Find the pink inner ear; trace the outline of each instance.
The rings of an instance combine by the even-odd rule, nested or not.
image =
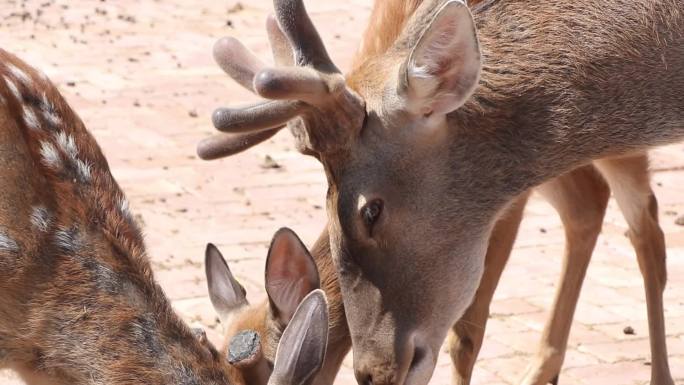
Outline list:
[[[426,108],[438,114],[445,114],[461,106],[471,95],[478,83],[481,62],[477,37],[471,15],[466,6],[459,2],[453,1],[445,4],[425,31],[411,54],[407,68],[409,80],[409,100],[412,112],[425,115]]]
[[[295,276],[289,275],[279,279],[274,277],[270,280],[268,285],[271,298],[274,302],[280,312],[289,320],[302,299],[305,296],[314,289],[307,280],[303,278],[299,279],[294,279]]]
[[[308,251],[294,233],[289,230],[281,230],[275,236],[270,249],[266,269],[266,289],[269,297],[280,313],[283,321],[288,322],[302,299],[311,291],[319,287],[318,275],[315,264]]]

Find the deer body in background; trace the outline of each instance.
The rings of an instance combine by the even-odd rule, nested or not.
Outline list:
[[[0,367],[14,369],[28,384],[99,385],[170,384],[226,385],[232,369],[212,346],[200,342],[173,311],[170,303],[153,277],[140,230],[128,209],[127,200],[109,171],[108,164],[99,147],[82,122],[47,78],[7,52],[0,51]]]
[[[684,139],[684,4],[679,0],[538,2],[489,0],[474,6],[472,12],[460,1],[431,0],[421,3],[387,51],[362,58],[345,78],[331,61],[300,0],[275,0],[276,17],[292,53],[279,63],[295,66],[270,68],[243,52],[237,64],[223,63],[239,82],[270,101],[244,108],[222,109],[213,114],[215,127],[235,135],[271,134],[285,124],[290,127],[302,152],[316,156],[324,166],[329,183],[328,204],[330,243],[339,277],[353,344],[356,376],[361,384],[424,384],[430,379],[442,340],[472,302],[484,272],[486,247],[495,223],[530,188],[593,161],[615,193],[632,230],[647,229],[660,238],[649,187],[635,191],[624,188],[620,165],[628,154]],[[637,233],[632,235],[642,271],[655,284],[647,285],[648,310],[662,308],[662,292],[665,282],[664,249],[649,250]],[[662,349],[653,358],[652,384],[671,384],[663,340],[652,342],[652,350]],[[651,332],[662,330],[662,314],[651,320]],[[221,147],[205,147],[210,156],[218,154]]]

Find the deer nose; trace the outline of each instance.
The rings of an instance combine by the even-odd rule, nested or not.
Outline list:
[[[355,360],[355,376],[359,385],[402,385],[410,368],[415,353],[413,343],[409,342],[398,348],[389,343],[387,346],[380,347],[376,345],[371,348],[363,349],[358,360]]]
[[[434,367],[431,351],[427,344],[425,347],[419,338],[409,338],[408,342],[398,349],[395,345],[382,350],[369,349],[361,353],[359,360],[355,360],[355,376],[359,385],[404,385],[427,382],[431,376],[431,371]],[[400,354],[392,354],[396,351]]]
[[[396,381],[396,374],[394,371],[382,370],[376,367],[377,368],[368,368],[368,370],[357,370],[355,374],[357,381],[359,385],[399,385]]]

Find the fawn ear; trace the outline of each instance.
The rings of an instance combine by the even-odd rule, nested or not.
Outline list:
[[[234,277],[221,253],[215,245],[208,243],[205,253],[205,268],[209,294],[210,299],[222,322],[226,323],[227,319],[232,312],[244,306],[248,305],[246,298],[246,291]]]
[[[472,16],[467,6],[460,0],[449,0],[439,9],[418,40],[412,51],[400,69],[399,93],[405,97],[407,110],[412,113],[427,116],[434,114],[446,114],[462,106],[472,94],[478,84],[481,67],[481,57],[476,30]]]
[[[316,265],[311,255],[296,234],[288,228],[282,228],[275,233],[267,256],[265,276],[266,290],[274,314],[282,326],[287,325],[299,304],[308,293],[320,287],[319,277]]]
[[[311,382],[320,369],[323,363],[327,346],[328,332],[328,313],[327,302],[324,292],[318,288],[307,295],[296,310],[289,324],[282,334],[276,353],[273,372],[267,385],[305,385]]]

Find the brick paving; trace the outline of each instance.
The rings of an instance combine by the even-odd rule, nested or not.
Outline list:
[[[193,154],[196,143],[213,131],[208,118],[214,107],[251,100],[252,96],[227,79],[210,59],[211,46],[218,37],[228,34],[236,36],[262,55],[268,51],[262,23],[272,4],[269,0],[236,1],[142,0],[48,0],[26,1],[5,0],[0,3],[0,30],[3,36],[3,47],[45,71],[57,84],[97,138],[146,230],[150,255],[158,279],[188,322],[205,325],[214,339],[220,339],[215,317],[206,297],[202,263],[205,242],[218,243],[253,300],[263,297],[263,265],[269,238],[281,225],[293,228],[310,245],[325,222],[324,203],[325,180],[319,164],[296,153],[288,133],[279,134],[268,143],[232,159],[203,163]],[[612,201],[577,310],[561,384],[646,384],[649,378],[647,329],[641,279],[632,248],[624,234],[627,225]],[[559,219],[551,207],[537,196],[529,204],[516,247],[495,298],[485,341],[474,375],[473,384],[515,384],[534,352],[559,273],[564,239]],[[653,151],[654,185],[660,204],[661,220],[668,244],[669,281],[665,299],[671,365],[677,383],[684,383],[684,227],[675,223],[684,213],[684,146],[676,145]],[[371,0],[307,2],[334,59],[345,69],[368,16]],[[431,384],[450,384],[450,365],[447,354],[441,356]],[[353,384],[350,356],[336,383]],[[0,372],[0,384],[20,385],[9,372]],[[634,327],[635,335],[623,335],[625,326]]]

